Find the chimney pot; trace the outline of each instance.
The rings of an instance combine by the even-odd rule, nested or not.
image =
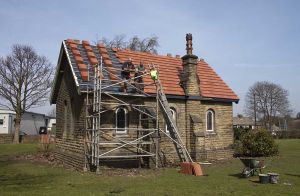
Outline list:
[[[171,53],[167,53],[168,58],[169,57],[172,57],[172,54]]]
[[[78,44],[80,44],[80,40],[76,39],[74,39],[74,42]]]
[[[83,40],[82,43],[84,45],[90,45],[89,41]]]
[[[192,51],[193,50],[192,45],[192,35],[193,34],[189,33],[187,34],[186,35],[186,47],[187,55],[192,55],[193,54]]]
[[[180,55],[177,55],[174,57],[179,58],[180,58]]]

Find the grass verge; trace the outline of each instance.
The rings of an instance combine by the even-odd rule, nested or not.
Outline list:
[[[257,175],[248,179],[240,178],[240,174],[243,168],[242,164],[237,158],[225,163],[221,163],[203,166],[203,170],[208,176],[200,177],[181,175],[174,168],[162,169],[158,171],[148,170],[142,172],[143,175],[123,176],[96,175],[92,173],[86,173],[70,171],[63,168],[46,165],[28,161],[13,160],[6,158],[17,155],[35,153],[39,150],[37,144],[0,145],[0,195],[259,195],[296,195],[300,193],[300,140],[294,139],[288,140],[278,140],[280,153],[278,157],[275,157],[266,159],[266,168],[263,173],[272,172],[280,173],[280,180],[278,184],[259,184]]]

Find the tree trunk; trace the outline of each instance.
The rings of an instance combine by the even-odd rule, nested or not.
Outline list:
[[[17,144],[18,142],[19,144],[19,136],[20,130],[21,116],[20,114],[16,114],[15,123],[15,130],[13,143]]]

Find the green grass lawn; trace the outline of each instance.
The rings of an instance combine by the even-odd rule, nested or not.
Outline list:
[[[84,173],[71,171],[58,167],[34,163],[27,161],[13,160],[9,157],[26,153],[34,153],[38,151],[37,144],[4,145],[0,145],[0,195],[300,195],[300,140],[278,140],[280,151],[280,156],[266,159],[267,168],[263,172],[275,172],[280,174],[280,180],[278,184],[259,184],[257,175],[247,179],[239,178],[243,165],[239,160],[235,159],[230,162],[214,164],[207,166],[203,166],[203,170],[209,176],[198,177],[179,174],[176,169],[162,169],[158,171],[151,170],[141,171],[142,175],[136,176],[118,176],[98,175],[91,173]],[[289,183],[292,185],[286,185],[283,183]]]

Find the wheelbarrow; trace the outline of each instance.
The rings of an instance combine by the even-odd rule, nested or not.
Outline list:
[[[242,172],[242,176],[246,178],[252,176],[256,174],[262,173],[262,169],[266,168],[263,160],[257,160],[253,158],[240,158],[240,159],[244,165],[245,166]]]

